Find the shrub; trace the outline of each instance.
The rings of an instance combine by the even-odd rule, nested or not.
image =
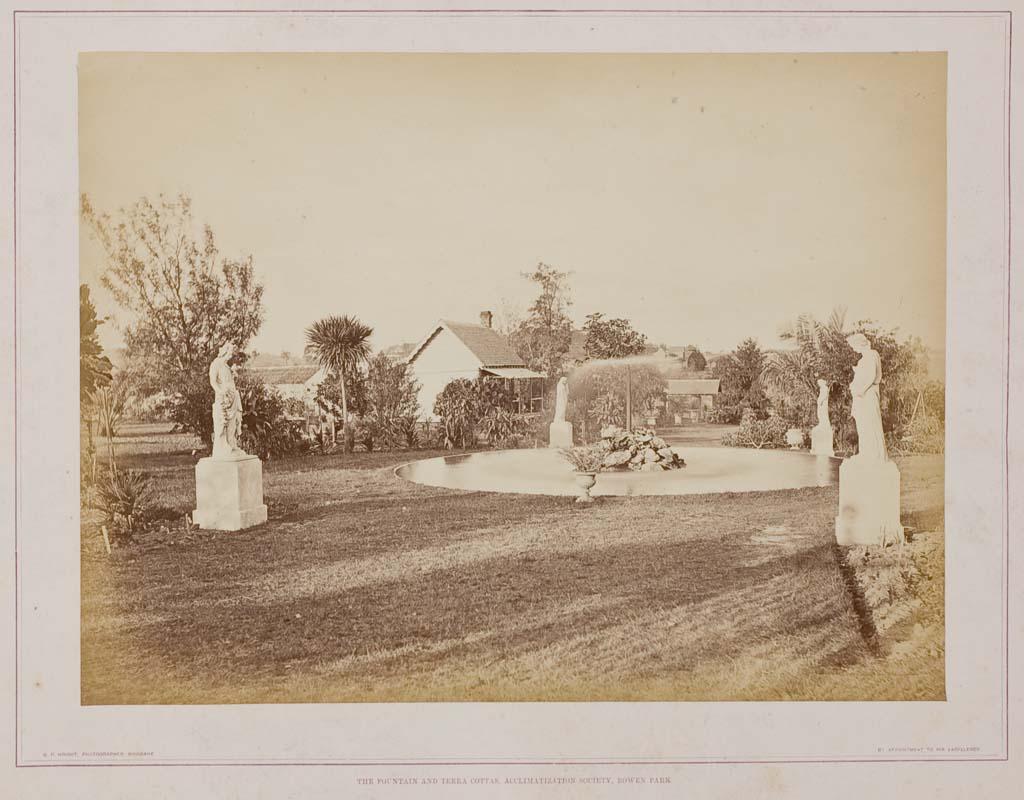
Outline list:
[[[310,446],[305,434],[304,420],[293,420],[286,417],[284,401],[276,390],[266,385],[261,378],[250,373],[240,373],[238,384],[243,410],[241,448],[265,460],[306,451]]]
[[[100,480],[96,488],[96,506],[104,514],[104,520],[114,534],[130,539],[133,535],[136,522],[144,512],[151,497],[150,477],[142,471],[111,468],[104,479]]]
[[[733,434],[728,434],[721,439],[724,446],[745,447],[758,449],[769,448],[783,448],[788,446],[785,440],[786,433],[789,427],[785,419],[779,416],[771,416],[767,419],[762,420],[758,419],[752,410],[748,410],[741,420],[739,430]]]
[[[606,453],[600,445],[585,445],[560,450],[560,454],[570,463],[576,472],[600,472]]]
[[[97,390],[94,396],[94,402],[96,410],[99,434],[107,438],[114,438],[124,416],[127,398],[127,392],[124,385],[120,380],[114,382]]]
[[[418,395],[420,386],[403,362],[394,362],[382,352],[368,360],[365,382],[365,413],[359,423],[356,438],[370,451],[375,445],[391,449],[413,446],[416,439],[415,432],[419,412]]]
[[[457,379],[448,383],[436,399],[433,411],[439,418],[440,423],[441,443],[444,449],[463,448],[475,443],[476,427],[481,417],[479,398],[474,382],[467,379]]]
[[[433,411],[439,418],[439,432],[438,444],[446,449],[471,447],[476,444],[478,434],[484,435],[491,447],[517,447],[531,430],[531,424],[527,415],[514,411],[516,400],[514,388],[505,380],[493,378],[479,378],[474,381],[458,379],[448,383],[435,402]]]
[[[944,453],[945,438],[945,429],[941,421],[935,416],[929,414],[916,417],[906,428],[899,437],[893,436],[887,437],[887,446],[890,452],[897,454],[939,454]]]

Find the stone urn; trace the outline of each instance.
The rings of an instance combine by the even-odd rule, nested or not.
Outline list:
[[[580,491],[576,499],[576,503],[590,503],[594,502],[594,498],[590,494],[590,489],[595,485],[597,472],[574,472],[575,482]]]
[[[792,450],[800,450],[804,441],[804,436],[803,431],[798,428],[790,428],[785,435],[785,440]]]

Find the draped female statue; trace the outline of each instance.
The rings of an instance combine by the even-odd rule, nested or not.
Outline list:
[[[863,334],[857,333],[849,337],[847,341],[854,350],[860,354],[860,358],[854,369],[854,375],[850,387],[852,398],[852,406],[851,411],[856,425],[858,440],[858,449],[857,458],[872,461],[888,461],[881,418],[879,388],[882,373],[879,353],[873,350],[869,341]]]
[[[212,457],[216,459],[236,457],[247,454],[238,446],[242,428],[242,408],[240,395],[235,385],[233,373],[228,362],[235,351],[233,343],[227,342],[220,348],[218,355],[210,365],[209,377],[215,396],[212,408],[213,424],[213,444]]]

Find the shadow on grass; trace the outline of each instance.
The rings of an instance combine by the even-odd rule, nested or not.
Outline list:
[[[404,675],[426,670],[461,671],[516,660],[550,662],[553,679],[578,674],[599,679],[609,668],[638,676],[669,676],[711,664],[730,664],[757,652],[786,648],[820,663],[854,658],[857,634],[844,598],[833,590],[835,567],[826,544],[747,564],[753,548],[738,536],[730,541],[703,539],[645,545],[641,543],[568,553],[529,552],[351,589],[281,602],[272,597],[236,605],[190,608],[158,622],[142,623],[132,631],[133,644],[175,669],[240,684],[283,674],[294,665],[303,670],[350,659],[353,680],[401,680]],[[669,614],[679,627],[671,633],[676,643],[644,656],[653,636],[667,636],[663,629],[650,630],[650,621]],[[213,582],[211,594],[230,594],[231,587]],[[140,702],[128,696],[117,702]]]

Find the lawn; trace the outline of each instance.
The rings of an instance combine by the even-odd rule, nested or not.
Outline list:
[[[943,470],[941,456],[901,458],[905,521],[917,530],[898,560],[916,564],[912,595],[892,604],[884,625],[875,624],[850,565],[833,543],[835,488],[727,495],[603,499],[586,508],[566,498],[454,491],[421,486],[394,477],[393,466],[431,452],[313,456],[265,464],[264,487],[270,518],[268,524],[232,534],[186,529],[179,520],[195,505],[192,443],[158,432],[119,442],[121,464],[153,471],[168,525],[106,555],[92,520],[83,522],[82,601],[82,700],[83,704],[511,700],[943,699]]]

